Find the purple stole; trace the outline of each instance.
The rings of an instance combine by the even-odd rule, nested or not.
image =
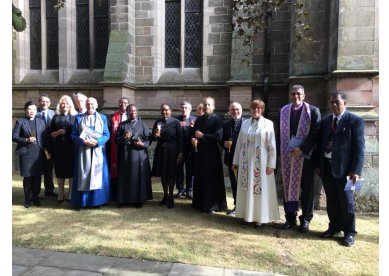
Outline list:
[[[292,157],[290,152],[286,151],[290,138],[290,120],[292,104],[288,104],[281,109],[280,118],[280,145],[281,165],[284,190],[285,212],[294,212],[298,211],[299,207],[300,185],[302,173],[304,159],[302,156],[296,157]],[[311,115],[309,106],[310,105],[304,102],[302,108],[297,131],[296,136],[305,140],[309,133],[310,129]]]

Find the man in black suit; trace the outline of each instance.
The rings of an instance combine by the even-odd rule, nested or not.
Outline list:
[[[351,113],[346,110],[346,95],[342,92],[337,91],[330,94],[330,106],[332,113],[321,122],[321,134],[319,146],[317,151],[319,160],[318,164],[319,169],[316,169],[316,173],[321,176],[326,195],[327,203],[327,212],[329,219],[329,227],[325,232],[321,234],[321,238],[330,238],[342,231],[344,232],[344,236],[343,245],[350,246],[354,244],[356,232],[355,227],[355,205],[353,191],[344,191],[348,176],[355,183],[360,177],[364,161],[364,124],[363,119]]]
[[[234,202],[234,208],[226,213],[230,215],[235,215],[236,198],[237,186],[237,180],[235,175],[232,169],[232,165],[235,149],[236,143],[239,133],[241,126],[243,120],[245,120],[242,116],[242,106],[237,102],[232,102],[229,107],[229,114],[232,118],[223,122],[223,134],[222,138],[221,143],[222,148],[224,148],[224,164],[227,166],[229,175],[230,181]]]
[[[301,204],[302,213],[299,217],[300,223],[298,231],[305,234],[309,229],[309,223],[313,217],[314,201],[314,163],[311,157],[311,154],[319,138],[321,116],[320,109],[304,101],[305,97],[304,86],[297,84],[291,86],[289,94],[290,99],[290,103],[282,108],[280,112],[279,152],[281,159],[281,166],[284,190],[284,208],[286,221],[282,228],[287,229],[293,228],[297,223],[296,219],[299,208],[299,200]],[[295,145],[290,150],[288,146],[293,135],[300,139],[297,140],[303,141],[299,146]]]
[[[183,161],[178,163],[177,168],[176,187],[178,191],[175,197],[182,197],[186,196],[187,198],[192,199],[193,195],[193,181],[192,158],[192,149],[193,147],[191,143],[191,128],[193,128],[196,117],[191,115],[192,106],[190,102],[184,100],[181,104],[181,115],[176,118],[180,121],[183,133],[184,146],[183,151]],[[184,180],[185,179],[186,186],[184,189]],[[184,165],[185,167],[185,178],[184,175]]]
[[[50,99],[47,94],[42,94],[39,98],[39,104],[38,111],[36,117],[44,120],[46,127],[46,133],[50,127],[51,120],[55,114],[54,110],[49,109],[51,103]],[[52,158],[48,159],[46,156],[44,163],[44,178],[45,196],[52,197],[57,197],[58,195],[54,192],[53,173],[53,169],[54,163]],[[46,150],[50,155],[52,150],[49,141],[46,144]]]

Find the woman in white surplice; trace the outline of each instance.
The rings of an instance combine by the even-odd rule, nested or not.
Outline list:
[[[261,224],[266,223],[280,219],[274,174],[274,170],[276,166],[276,147],[274,130],[272,121],[265,119],[262,115],[265,108],[264,102],[259,100],[253,100],[250,106],[251,118],[242,122],[241,128],[236,145],[233,161],[232,169],[238,173],[236,207],[236,217],[244,219],[243,224],[254,223],[254,228],[259,228]]]

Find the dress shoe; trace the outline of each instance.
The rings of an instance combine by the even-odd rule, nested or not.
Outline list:
[[[254,226],[254,228],[258,230],[262,228],[263,226],[263,224],[259,223],[255,223]]]
[[[335,231],[328,229],[319,236],[322,238],[332,238],[332,237],[340,234],[340,232]]]
[[[296,220],[295,220],[291,222],[287,220],[282,226],[283,231],[284,230],[291,229],[296,226],[297,223]]]
[[[172,197],[171,196],[168,200],[167,206],[170,210],[171,209],[174,207],[174,198]]]
[[[177,198],[182,198],[186,196],[186,195],[184,191],[180,191],[174,196]]]
[[[241,223],[241,225],[249,225],[250,223],[246,221],[243,220]]]
[[[343,245],[347,246],[348,247],[352,246],[353,245],[355,241],[355,237],[350,235],[346,235],[344,238]]]
[[[235,208],[231,209],[233,210],[228,210],[227,212],[227,216],[228,215],[234,216],[236,212],[235,213]]]
[[[164,197],[160,202],[160,203],[158,204],[162,206],[167,204],[168,202],[168,197]]]
[[[33,204],[38,207],[41,206],[41,202],[39,200],[35,200],[34,199]]]
[[[309,231],[309,221],[303,220],[302,220],[298,229],[299,232],[301,233],[305,233]]]
[[[57,195],[56,193],[52,191],[50,192],[45,192],[45,196],[50,197],[58,197],[58,193]]]

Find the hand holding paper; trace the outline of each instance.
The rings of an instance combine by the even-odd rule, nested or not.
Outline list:
[[[348,177],[347,176],[347,181],[345,186],[344,191],[351,191],[355,190],[359,191],[362,187],[364,183],[364,179],[359,179],[354,183],[353,184],[353,180]]]

